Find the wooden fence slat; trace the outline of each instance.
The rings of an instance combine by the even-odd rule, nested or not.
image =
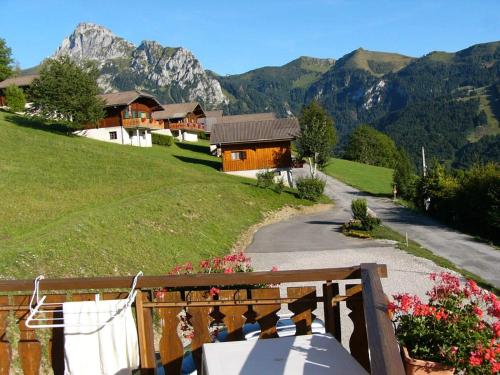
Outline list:
[[[279,319],[277,314],[281,308],[281,304],[274,304],[272,305],[254,305],[252,310],[257,314],[256,319],[260,326],[261,332],[259,337],[263,339],[270,338],[274,338],[278,337],[276,325]],[[280,288],[265,288],[263,289],[255,289],[251,290],[251,297],[257,299],[267,299],[280,298]]]
[[[325,319],[325,330],[333,336],[341,343],[341,332],[340,309],[340,303],[333,301],[333,298],[339,295],[339,284],[337,283],[328,282],[323,285],[324,313]]]
[[[64,328],[52,328],[51,337],[48,344],[48,348],[51,365],[55,375],[64,375]],[[48,295],[45,302],[52,303],[61,303],[66,301],[66,295]],[[62,318],[63,316],[62,312],[54,312],[46,314],[46,318]],[[60,319],[54,322],[57,323],[64,323]]]
[[[41,345],[37,338],[35,331],[24,324],[29,313],[28,308],[30,300],[30,296],[14,296],[14,303],[19,306],[26,306],[26,310],[20,310],[16,311],[15,315],[18,323],[20,334],[18,346],[18,351],[22,369],[24,375],[37,375],[40,373],[41,355]]]
[[[314,286],[310,287],[287,287],[287,296],[290,298],[298,298],[300,299],[288,305],[289,310],[294,313],[292,319],[296,327],[296,336],[301,335],[312,334],[312,323],[315,317],[313,311],[317,308],[317,304],[314,299],[316,298],[316,289]],[[300,298],[305,298],[312,299],[309,301],[301,301]]]
[[[243,327],[246,321],[245,314],[248,310],[248,306],[220,306],[219,310],[224,316],[223,321],[226,327],[228,335],[227,336],[227,341],[236,341],[244,339]],[[244,300],[247,294],[245,290],[221,290],[219,294],[219,300]]]
[[[352,320],[354,327],[352,334],[349,341],[350,354],[370,373],[370,364],[368,346],[366,326],[363,305],[362,290],[359,290],[360,284],[348,284],[346,287],[346,294],[350,295],[350,290],[357,289],[360,291],[354,294],[346,300],[346,305],[351,311],[348,315],[351,320]]]
[[[193,327],[193,331],[194,335],[191,344],[192,353],[197,369],[201,374],[202,354],[202,347],[204,343],[210,343],[211,341],[209,330],[211,307],[188,307],[187,311],[190,316],[190,321]],[[188,301],[195,301],[212,300],[209,291],[191,291],[185,294]]]
[[[10,371],[11,355],[11,348],[10,343],[7,338],[7,325],[8,321],[9,311],[0,311],[0,375],[8,375]],[[0,296],[0,306],[10,305],[8,296]]]
[[[178,327],[179,323],[178,314],[184,309],[181,307],[173,307],[169,308],[161,308],[157,309],[160,317],[162,333],[160,341],[160,351],[161,361],[166,374],[180,374],[181,372],[183,356],[183,347],[182,342],[178,334]],[[156,299],[159,302],[175,302],[182,301],[181,292],[177,291],[172,292],[158,292]]]
[[[137,291],[136,299],[135,301],[138,336],[139,343],[140,365],[142,375],[150,375],[156,373],[156,363],[154,345],[153,320],[152,319],[151,309],[142,307],[144,302],[150,302],[150,297],[148,296],[148,292]]]

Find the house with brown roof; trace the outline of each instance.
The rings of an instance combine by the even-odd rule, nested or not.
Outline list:
[[[16,86],[22,89],[26,93],[27,90],[31,85],[35,79],[39,77],[39,75],[36,74],[32,75],[28,75],[8,78],[5,80],[0,82],[0,107],[6,106],[5,93],[5,89],[10,86]],[[29,102],[29,97],[27,97],[27,102]]]
[[[301,131],[297,119],[274,119],[227,123],[218,123],[213,126],[210,138],[210,144],[216,146],[222,159],[222,170],[228,173],[241,175],[249,177],[255,177],[257,173],[268,170],[273,170],[278,178],[283,178],[285,182],[292,183],[291,172],[292,167],[291,148],[291,143]]]
[[[198,141],[197,133],[205,133],[205,128],[202,121],[206,116],[204,111],[200,104],[196,102],[190,102],[188,103],[184,103],[166,104],[162,105],[162,110],[156,111],[152,117],[157,120],[164,122],[164,129],[169,131],[157,131],[157,132],[175,136],[181,140],[188,141]]]
[[[152,95],[141,91],[132,90],[128,91],[99,95],[105,103],[105,117],[96,124],[90,124],[82,130],[75,132],[75,134],[99,140],[115,143],[143,147],[152,147],[151,131],[157,129],[164,129],[163,121],[159,121],[153,118],[153,113],[158,110],[162,109],[161,105],[157,99]]]

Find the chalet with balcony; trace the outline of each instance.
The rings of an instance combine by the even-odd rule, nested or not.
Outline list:
[[[29,88],[35,79],[39,77],[39,75],[28,75],[16,77],[12,77],[0,82],[0,107],[6,106],[6,102],[5,93],[6,88],[10,86],[16,86],[22,89],[26,93]],[[30,101],[28,95],[26,99],[27,103]]]
[[[133,90],[129,91],[99,95],[105,101],[105,117],[95,125],[90,125],[83,129],[74,133],[78,135],[109,142],[142,147],[152,147],[151,130],[164,129],[163,121],[159,121],[153,118],[153,113],[157,110],[161,110],[161,105],[155,97],[147,93],[139,91]]]
[[[153,118],[159,121],[163,121],[165,131],[157,131],[157,132],[175,136],[181,140],[188,141],[198,141],[197,133],[205,133],[205,128],[202,121],[206,116],[204,111],[200,104],[196,102],[190,102],[188,103],[184,103],[168,104],[162,105],[162,110],[156,111],[153,116]]]
[[[249,177],[255,177],[257,173],[267,170],[273,170],[278,178],[283,178],[285,183],[292,184],[291,167],[292,169],[291,143],[301,131],[297,119],[274,119],[267,120],[226,123],[218,123],[213,126],[210,138],[210,143],[216,146],[222,159],[223,171],[228,173],[241,175]]]

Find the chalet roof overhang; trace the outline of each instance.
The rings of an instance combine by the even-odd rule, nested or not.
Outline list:
[[[232,123],[218,123],[213,126],[210,137],[210,143],[216,145],[233,144],[257,143],[290,140],[295,139],[300,133],[300,128],[297,119],[280,119],[256,121]]]
[[[10,86],[25,87],[30,86],[33,82],[35,79],[39,78],[39,74],[32,74],[34,75],[29,75],[14,77],[8,78],[3,81],[0,82],[0,89],[4,89]]]
[[[163,109],[155,112],[154,114],[154,118],[159,120],[163,120],[180,119],[185,118],[190,112],[200,117],[205,117],[205,113],[203,109],[199,103],[195,102],[190,102],[188,103],[182,103],[166,104],[162,105]]]
[[[153,107],[161,107],[160,102],[152,95],[148,93],[136,90],[132,90],[130,91],[112,93],[99,95],[99,97],[103,99],[105,103],[105,107],[118,107],[127,106],[131,104],[137,100],[142,98],[152,102]]]

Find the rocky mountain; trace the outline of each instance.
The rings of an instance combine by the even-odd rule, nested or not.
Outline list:
[[[341,140],[337,153],[341,153],[350,132],[359,124],[368,123],[387,133],[417,161],[421,146],[428,148],[428,154],[442,161],[453,162],[462,148],[486,135],[500,134],[500,96],[497,88],[500,81],[500,41],[476,45],[455,53],[433,52],[419,58],[415,58],[392,53],[375,52],[357,49],[334,62],[319,64],[321,68],[310,70],[307,63],[304,68],[299,59],[280,67],[258,69],[243,74],[226,77],[219,77],[222,87],[231,94],[228,111],[232,112],[273,110],[281,115],[298,114],[302,106],[312,100],[317,100],[333,115]],[[318,59],[312,59],[318,65]]]
[[[220,83],[206,72],[193,54],[188,50],[181,47],[177,48],[165,47],[154,41],[143,41],[138,47],[112,33],[109,29],[98,25],[87,23],[80,23],[69,37],[65,38],[53,57],[67,55],[76,61],[91,60],[96,61],[101,71],[99,82],[100,87],[106,92],[135,89],[146,90],[155,94],[161,100],[165,102],[200,101],[208,107],[214,107],[226,104],[228,100],[221,89]]]

